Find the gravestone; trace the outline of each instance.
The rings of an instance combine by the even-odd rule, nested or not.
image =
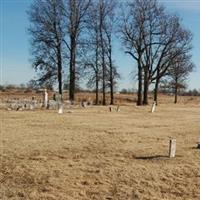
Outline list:
[[[156,110],[156,102],[154,101],[152,106],[151,113],[154,113]]]
[[[87,101],[82,101],[81,103],[81,107],[86,108],[88,104]]]
[[[59,114],[63,114],[63,109],[64,111],[63,104],[59,104],[58,114],[59,112]]]
[[[48,108],[48,96],[47,89],[45,89],[44,92],[43,100],[44,106],[47,110]]]
[[[170,158],[174,158],[176,153],[176,139],[170,139],[169,146],[169,156]]]
[[[118,104],[116,111],[119,112],[120,112],[120,106]]]
[[[30,104],[30,110],[34,110],[34,105],[32,104]]]

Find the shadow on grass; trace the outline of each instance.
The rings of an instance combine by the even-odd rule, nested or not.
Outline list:
[[[200,151],[200,148],[196,147],[198,146],[194,147],[194,146],[189,149],[196,150]]]
[[[156,155],[152,156],[134,156],[135,159],[140,160],[148,160],[159,159],[163,159],[170,158],[168,156],[164,155]]]

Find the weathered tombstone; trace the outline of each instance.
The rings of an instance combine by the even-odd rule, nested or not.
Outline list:
[[[47,89],[45,89],[44,92],[43,100],[44,106],[47,110],[48,107],[48,96]]]
[[[63,109],[64,111],[63,106],[63,104],[59,104],[58,114],[59,112],[59,114],[63,114]]]
[[[118,104],[116,111],[119,112],[120,112],[120,106]]]
[[[174,158],[176,153],[176,139],[170,139],[169,146],[169,156],[170,158]]]
[[[21,107],[19,107],[18,111],[23,111],[23,108]]]
[[[87,101],[87,105],[90,106],[94,105],[93,104],[93,100],[89,97]]]
[[[152,106],[151,113],[154,113],[156,110],[156,102],[154,101]]]
[[[22,111],[23,109],[21,105],[17,105],[16,111]]]
[[[82,107],[85,108],[87,107],[88,103],[86,101],[82,101],[81,104]]]
[[[200,149],[200,138],[197,143],[197,148]]]
[[[34,105],[32,104],[30,104],[30,110],[34,110]]]

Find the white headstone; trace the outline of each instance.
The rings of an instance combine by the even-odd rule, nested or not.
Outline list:
[[[44,94],[44,106],[47,110],[48,106],[48,96],[47,89],[45,89]]]
[[[64,111],[62,103],[61,105],[59,105],[58,113],[61,114],[63,114],[63,109]]]
[[[83,108],[86,108],[87,106],[87,102],[86,101],[82,101],[82,103],[81,103]]]
[[[33,104],[30,104],[30,110],[34,110],[34,108]]]
[[[156,102],[154,101],[152,106],[151,113],[154,113],[156,110]]]
[[[169,156],[170,158],[174,158],[176,153],[176,139],[170,139],[169,148]]]

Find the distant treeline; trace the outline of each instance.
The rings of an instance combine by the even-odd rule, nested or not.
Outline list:
[[[29,84],[21,84],[19,85],[9,84],[7,85],[0,85],[0,91],[3,92],[8,92],[12,90],[17,90],[27,92],[27,93],[33,91],[38,91],[42,89],[39,87],[33,87]],[[180,96],[200,96],[200,89],[194,89],[190,90],[184,90],[180,91]],[[137,91],[132,89],[126,89],[124,88],[119,91],[115,93],[118,94],[132,94],[130,95],[137,93]],[[77,88],[77,92],[90,93],[95,93],[95,90],[84,89],[82,88]],[[173,91],[172,90],[160,89],[160,93],[167,95],[173,95]],[[49,88],[50,91],[56,91],[52,88]],[[66,87],[64,91],[69,91]],[[153,91],[149,91],[149,93],[153,93]]]

